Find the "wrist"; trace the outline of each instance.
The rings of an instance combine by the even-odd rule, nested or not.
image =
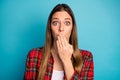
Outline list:
[[[63,61],[63,65],[66,66],[73,64],[72,63],[71,59],[67,59]]]

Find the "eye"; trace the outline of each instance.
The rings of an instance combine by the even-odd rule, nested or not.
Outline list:
[[[67,26],[69,26],[71,24],[70,21],[65,21],[65,23],[63,23]]]
[[[58,26],[59,24],[59,22],[57,21],[53,21],[52,24],[54,26]]]

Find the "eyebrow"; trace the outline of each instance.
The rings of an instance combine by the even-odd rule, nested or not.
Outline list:
[[[65,18],[65,20],[71,20],[71,18]]]
[[[57,18],[51,18],[54,19],[59,19]]]
[[[71,20],[71,18],[65,18],[65,20]],[[51,18],[53,19],[57,19],[58,20],[60,18]]]

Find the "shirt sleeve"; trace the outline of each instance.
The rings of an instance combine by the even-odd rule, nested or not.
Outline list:
[[[74,73],[71,79],[72,80],[93,80],[94,78],[94,66],[92,53],[87,51],[84,51],[83,58],[83,64],[80,74],[77,73],[77,71],[74,71]]]
[[[37,59],[36,54],[36,50],[34,49],[32,50],[28,53],[28,55],[26,61],[26,67],[24,75],[24,80],[36,80],[36,70],[37,72],[36,67]]]

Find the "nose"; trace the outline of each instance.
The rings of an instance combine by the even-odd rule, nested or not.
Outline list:
[[[62,32],[64,31],[64,25],[61,23],[59,27],[59,31]]]

